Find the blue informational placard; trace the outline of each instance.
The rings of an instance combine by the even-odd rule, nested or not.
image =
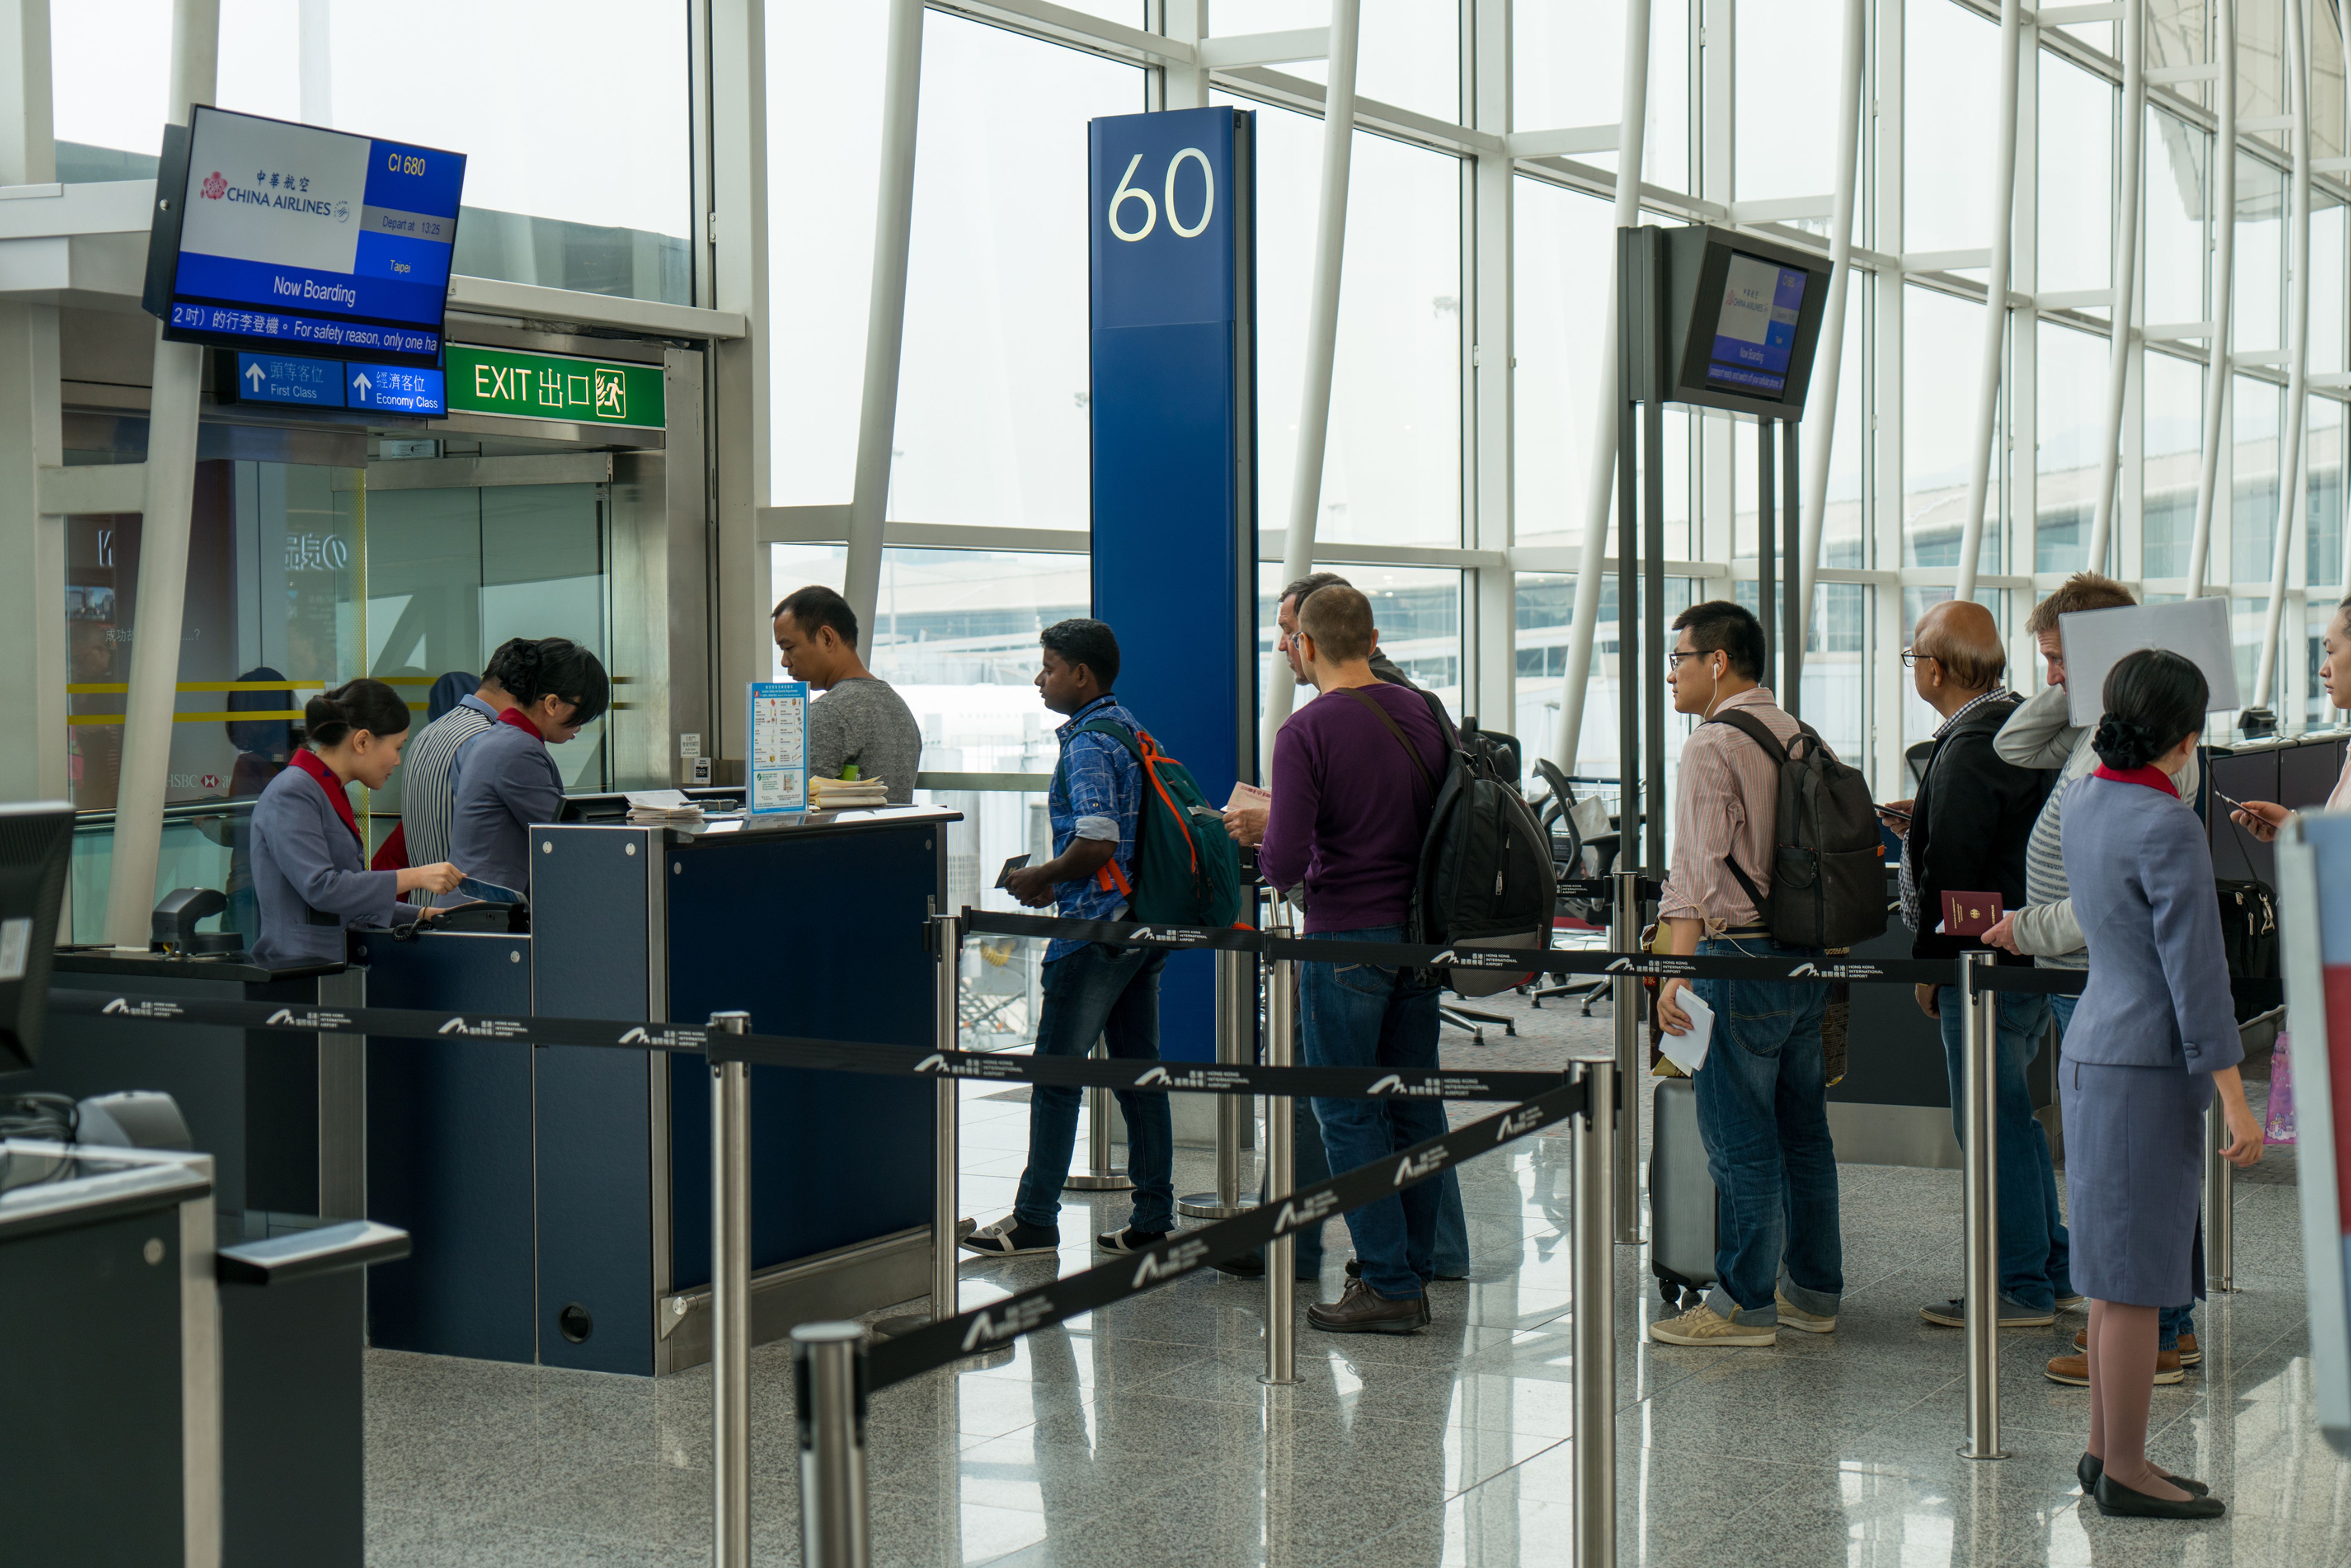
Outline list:
[[[462,154],[198,106],[188,128],[168,127],[151,241],[145,308],[164,319],[166,337],[227,346],[258,345],[368,355],[430,365],[440,349],[465,162]]]
[[[267,353],[237,353],[235,357],[235,399],[240,402],[316,408],[342,408],[345,404],[343,383],[344,366],[340,361]]]
[[[1117,695],[1170,756],[1185,763],[1213,803],[1224,801],[1237,781],[1258,781],[1257,482],[1254,347],[1254,114],[1219,108],[1099,118],[1090,122],[1092,578],[1093,614],[1112,626],[1122,647]],[[1161,988],[1161,1053],[1172,1061],[1212,1061],[1215,1044],[1213,959],[1198,953],[1170,955]]]
[[[447,414],[444,371],[373,363],[351,363],[343,367],[350,407],[438,417]]]
[[[803,682],[749,683],[747,711],[746,811],[752,816],[804,811],[808,809],[806,732],[810,686]]]

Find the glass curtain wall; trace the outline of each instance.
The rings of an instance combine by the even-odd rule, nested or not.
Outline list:
[[[1555,754],[1601,407],[1625,3],[1559,6],[1530,0],[1366,3],[1332,414],[1318,518],[1318,559],[1383,591],[1384,632],[1457,706],[1508,712],[1530,755]],[[2122,101],[2119,26],[2108,20],[2024,28],[2012,253],[1989,468],[1974,476],[2001,76],[1996,6],[1973,0],[1865,0],[1865,104],[1852,279],[1804,691],[1807,717],[1897,793],[1903,748],[1933,728],[1896,660],[1917,613],[1954,591],[1971,476],[1986,494],[1975,592],[2003,625],[2019,685],[2041,679],[2021,627],[2032,601],[2087,561],[2108,420]],[[1037,615],[1082,599],[1082,555],[1029,556],[1039,530],[1085,528],[1083,121],[1153,103],[1152,67],[1081,21],[991,26],[934,11],[927,19],[914,242],[890,520],[968,528],[968,571]],[[2294,527],[2288,627],[2317,626],[2342,591],[2343,386],[2314,385],[2304,476],[2280,478],[2290,180],[2282,134],[2240,135],[2236,212],[2213,213],[2210,84],[2155,83],[2145,108],[2138,283],[2106,567],[2152,598],[2183,593],[2200,479],[2207,377],[2228,377],[2207,592],[2230,595],[2242,637],[2258,639],[2279,526]],[[850,499],[868,284],[883,34],[877,9],[821,0],[768,0],[771,60],[797,87],[768,104],[777,228],[773,502],[834,508]],[[1840,6],[1794,0],[1661,0],[1651,7],[1643,222],[1718,221],[1797,246],[1823,246],[1835,182]],[[1269,530],[1287,524],[1321,149],[1319,61],[1213,73],[1211,99],[1259,110],[1260,515]],[[1755,594],[1753,426],[1673,412],[1665,465],[1673,601]],[[2314,178],[2310,371],[2322,380],[2346,371],[2346,188],[2339,170]],[[1601,593],[1576,771],[1604,776],[1617,765],[1614,573]],[[2283,113],[2280,0],[2241,0],[2245,117]],[[2343,51],[2333,8],[2313,6],[2313,156],[2343,153]],[[2211,8],[2190,0],[2149,0],[2147,65],[2195,68],[2210,58]],[[2231,362],[2210,367],[2214,224],[2236,225]],[[1219,0],[1217,33],[1321,26],[1322,0]],[[941,732],[925,768],[1019,772],[1045,758],[952,743]],[[1490,135],[1586,129],[1592,151],[1539,157],[1495,152]],[[2297,653],[2279,701],[2288,727],[2326,719]],[[1508,402],[1486,402],[1479,355],[1510,354]],[[1083,11],[1149,28],[1157,10],[1106,0]],[[1510,83],[1508,120],[1477,99],[1479,80]],[[958,552],[889,550],[893,571]],[[1510,27],[1479,26],[1479,5],[1508,5]],[[1479,630],[1496,612],[1511,622],[1499,644]],[[1507,319],[1507,347],[1478,338]],[[1480,183],[1491,159],[1515,177]]]

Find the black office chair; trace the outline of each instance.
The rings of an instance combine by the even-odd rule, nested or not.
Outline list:
[[[1587,848],[1597,856],[1601,875],[1613,870],[1622,835],[1621,828],[1584,840],[1573,821],[1573,779],[1549,759],[1539,759],[1535,765],[1549,791],[1541,806],[1540,820],[1551,840],[1553,862],[1562,882],[1586,877]],[[1590,1018],[1594,1001],[1612,993],[1607,979],[1584,980],[1534,987],[1527,991],[1531,1006],[1539,1008],[1543,998],[1582,998],[1582,1017]],[[1613,915],[1607,901],[1561,897],[1557,912],[1605,929]]]
[[[1905,749],[1905,758],[1913,779],[1913,793],[1923,785],[1926,771],[1935,748],[1935,742],[1929,740],[1914,743]]]

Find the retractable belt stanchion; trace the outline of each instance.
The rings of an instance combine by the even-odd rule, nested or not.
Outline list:
[[[1614,1055],[1614,1082],[1625,1094],[1624,1119],[1626,1129],[1614,1153],[1612,1234],[1616,1243],[1636,1244],[1641,1240],[1637,1188],[1637,1099],[1632,1091],[1640,1072],[1639,1045],[1642,981],[1634,976],[1619,976],[1611,980]],[[1618,954],[1633,954],[1638,949],[1641,911],[1638,872],[1620,870],[1613,874],[1614,889],[1611,946]]]
[[[1967,1440],[1960,1456],[1973,1459],[1999,1459],[2007,1457],[2000,1448],[1997,1374],[1999,1291],[1995,1092],[1996,994],[1977,988],[1993,956],[1986,951],[1963,954],[1959,989],[1962,1028],[1962,1110],[1965,1241],[1964,1312],[1967,1365]]]
[[[1114,1169],[1112,1149],[1111,1122],[1114,1103],[1113,1093],[1107,1087],[1094,1086],[1086,1089],[1084,1101],[1089,1126],[1088,1169],[1084,1174],[1071,1174],[1063,1182],[1066,1191],[1113,1191],[1132,1188],[1132,1179]],[[1107,1056],[1103,1045],[1099,1040],[1089,1054],[1096,1060]]]
[[[1295,1384],[1295,1282],[1296,1233],[1293,1229],[1278,1236],[1265,1246],[1267,1366],[1261,1381],[1270,1385]],[[1295,1007],[1295,963],[1277,958],[1268,967],[1266,1013],[1266,1066],[1288,1067],[1296,1065]],[[1267,1096],[1265,1203],[1279,1207],[1290,1196],[1295,1185],[1294,1103],[1290,1096]],[[1292,935],[1284,905],[1277,902],[1276,925],[1268,925],[1269,934],[1286,938]]]
[[[1573,1520],[1574,1568],[1614,1568],[1615,1559],[1614,1354],[1612,1222],[1617,1143],[1628,1141],[1615,1117],[1617,1074],[1613,1062],[1584,1063],[1585,1107],[1573,1124],[1573,1180],[1572,1223]]]
[[[2204,1250],[2208,1291],[2233,1291],[2233,1167],[2222,1154],[2231,1140],[2217,1095],[2205,1108],[2206,1133],[2202,1185]]]
[[[712,1062],[712,1288],[711,1325],[713,1387],[714,1568],[750,1568],[748,1391],[750,1236],[747,1064],[741,1061]],[[740,1035],[748,1032],[749,1014],[740,1011],[713,1013],[710,1030]]]
[[[855,1322],[822,1322],[797,1325],[791,1333],[798,1416],[803,1533],[802,1568],[870,1568],[871,1544],[865,1440],[867,1375],[864,1331]]]
[[[1216,1058],[1220,1065],[1247,1065],[1254,1060],[1258,955],[1220,949],[1215,953]],[[1240,1141],[1249,1105],[1241,1096],[1219,1096],[1216,1108],[1215,1153],[1217,1190],[1184,1196],[1176,1204],[1178,1213],[1187,1218],[1217,1219],[1236,1217],[1248,1207],[1241,1195]]]
[[[933,1321],[945,1321],[959,1312],[958,1267],[960,1082],[950,1075],[937,1082],[931,1306]],[[963,927],[959,915],[943,915],[933,917],[941,965],[937,982],[935,1034],[939,1051],[960,1049],[959,990]]]

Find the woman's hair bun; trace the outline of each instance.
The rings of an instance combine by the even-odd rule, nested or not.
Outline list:
[[[2158,754],[2154,735],[2142,724],[2110,715],[2103,717],[2092,738],[2093,749],[2105,767],[2125,772],[2147,766]]]
[[[331,747],[343,742],[355,730],[363,730],[381,737],[404,733],[411,726],[411,716],[406,704],[392,688],[382,682],[362,677],[308,699],[305,706],[304,742],[314,747]]]

